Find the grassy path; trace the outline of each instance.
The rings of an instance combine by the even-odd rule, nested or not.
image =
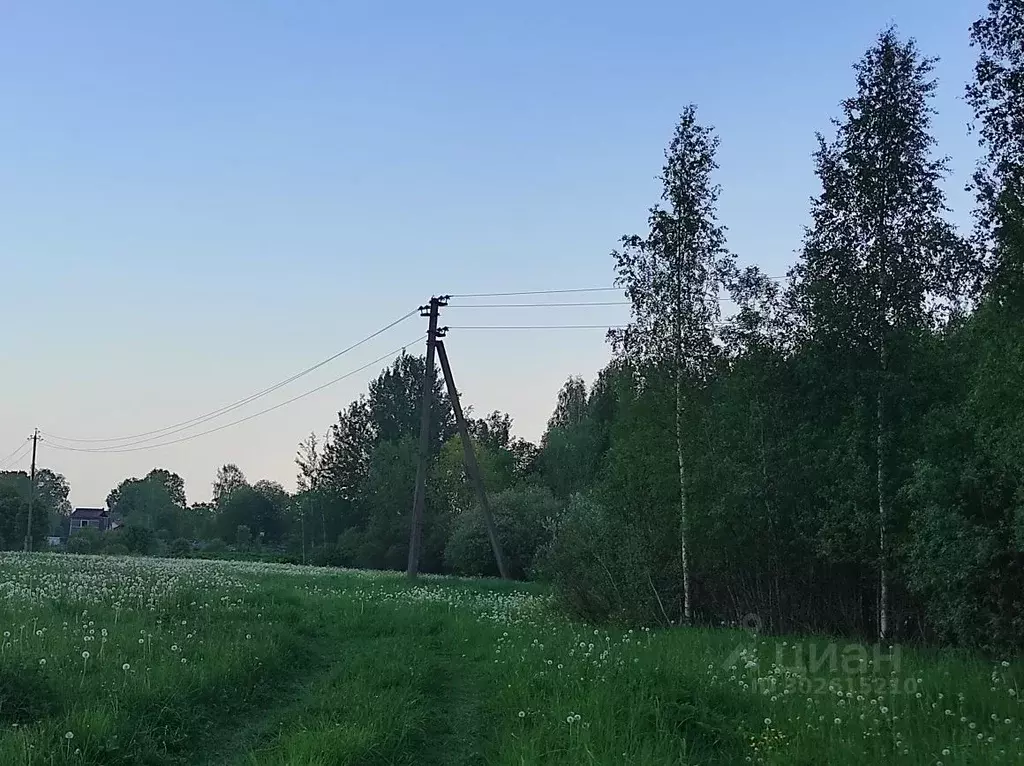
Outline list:
[[[272,704],[244,715],[240,726],[226,721],[216,749],[205,755],[204,764],[319,765],[381,766],[395,764],[457,766],[484,763],[488,727],[484,725],[487,698],[479,676],[463,664],[455,638],[459,620],[441,612],[413,615],[393,609],[370,609],[357,615],[343,609],[333,616],[317,643],[317,657],[308,664],[309,676],[275,694]]]

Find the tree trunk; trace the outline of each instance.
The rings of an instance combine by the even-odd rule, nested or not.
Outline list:
[[[880,350],[881,373],[878,386],[876,417],[877,485],[879,524],[879,574],[878,637],[880,642],[887,640],[889,636],[889,591],[888,550],[887,530],[889,517],[887,492],[888,426],[886,419],[885,389],[886,385],[887,347],[883,337]]]
[[[680,378],[681,374],[677,364],[675,379],[675,421],[677,460],[679,476],[680,508],[680,551],[683,582],[683,612],[682,623],[688,625],[692,624],[692,607],[690,573],[688,550],[689,524],[687,500],[686,473],[683,444],[683,419],[684,411]]]
[[[318,496],[317,501],[320,511],[322,526],[323,547],[326,549],[326,515],[323,500],[324,499]]]

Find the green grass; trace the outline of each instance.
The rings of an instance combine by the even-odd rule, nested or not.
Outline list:
[[[788,639],[768,640],[733,631],[622,631],[580,626],[557,616],[543,587],[425,577],[415,587],[396,574],[347,572],[261,563],[88,557],[47,554],[0,554],[0,764],[244,764],[304,766],[316,764],[516,765],[529,764],[975,764],[1022,763],[1022,666],[949,653],[900,651],[894,658],[874,657],[874,649]]]

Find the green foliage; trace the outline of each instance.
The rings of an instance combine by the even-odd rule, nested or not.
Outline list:
[[[23,548],[29,521],[29,504],[30,478],[25,472],[0,472],[0,547],[19,550]],[[44,469],[37,472],[36,496],[32,507],[32,545],[34,550],[38,550],[43,546],[51,525],[51,519],[63,511],[67,496],[68,486],[64,477]]]
[[[103,545],[103,540],[102,535],[97,529],[85,528],[73,532],[68,538],[66,548],[69,553],[88,554],[99,553]]]
[[[227,464],[218,469],[213,488],[213,504],[220,509],[235,491],[248,485],[244,474],[236,464]]]
[[[252,540],[276,543],[283,539],[287,524],[286,507],[290,499],[280,486],[268,483],[261,486],[242,485],[223,496],[217,517],[217,527],[222,538],[229,542],[237,542],[237,529],[243,525],[250,531]]]
[[[618,598],[616,581],[608,568],[607,556],[615,550],[611,525],[604,509],[587,496],[576,494],[571,497],[567,508],[561,516],[551,538],[538,553],[538,571],[545,579],[549,579],[570,612],[595,622],[607,621],[614,616],[618,617],[622,599]]]
[[[107,502],[109,511],[113,517],[120,519],[125,523],[154,530],[164,529],[177,534],[183,526],[184,492],[181,477],[161,469],[154,469],[143,479],[131,478],[124,481],[108,495]]]
[[[168,545],[167,551],[167,555],[176,558],[188,557],[192,552],[192,544],[188,539],[182,538],[177,538]]]
[[[519,486],[491,495],[489,499],[492,513],[510,576],[521,579],[530,576],[533,572],[536,553],[549,537],[549,531],[557,521],[561,506],[549,489],[535,486]],[[476,576],[498,576],[498,569],[479,507],[474,507],[461,513],[454,519],[444,554],[444,561],[449,570],[458,574]]]
[[[131,553],[144,555],[153,554],[157,547],[157,536],[150,527],[128,524],[118,530],[106,534],[111,543],[120,543]]]
[[[236,526],[234,542],[241,550],[246,550],[252,545],[252,538],[250,529],[247,525],[241,524]]]

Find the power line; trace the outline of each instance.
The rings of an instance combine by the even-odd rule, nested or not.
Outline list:
[[[553,324],[551,325],[456,325],[446,326],[443,330],[549,330],[572,329],[626,329],[629,325],[621,324]],[[712,322],[712,326],[718,327],[727,326],[729,322]]]
[[[311,395],[363,371],[372,366],[404,350],[407,346],[417,343],[426,336],[421,336],[347,373],[319,386],[273,406],[226,424],[201,432],[158,444],[152,444],[144,446],[131,446],[96,448],[80,448],[51,444],[51,448],[66,451],[100,454],[135,452],[164,447],[184,442],[220,431],[248,421],[281,408]]]
[[[105,438],[75,438],[44,434],[51,440],[82,444],[93,444],[107,442],[128,442],[124,444],[110,446],[131,447],[184,431],[193,426],[202,424],[241,407],[278,390],[283,387],[315,371],[391,329],[417,313],[419,309],[414,309],[359,341],[315,364],[263,390],[230,404],[219,408],[203,415],[162,428],[129,436]]]
[[[622,291],[624,288],[614,287],[581,288],[567,289],[541,290],[510,292],[474,293],[453,294],[447,297],[457,298],[505,297],[556,294],[582,293],[595,292]]]
[[[605,287],[581,288],[518,291],[479,293],[457,293],[447,296],[451,298],[478,298],[523,296],[583,293],[608,292],[616,291],[625,292],[625,286],[609,286]],[[772,281],[784,281],[787,276],[767,276],[766,278]]]
[[[575,307],[598,306],[621,306],[630,305],[628,301],[611,301],[607,302],[563,302],[541,303],[497,303],[465,304],[449,306],[449,308],[522,308],[549,307]]]
[[[24,456],[19,454],[28,450],[29,442],[25,441],[18,448],[8,455],[0,460],[0,470],[15,466]]]
[[[448,330],[545,330],[568,329],[621,329],[627,326],[625,325],[593,324],[595,325],[497,325],[477,326],[463,325],[449,326],[444,329]]]

